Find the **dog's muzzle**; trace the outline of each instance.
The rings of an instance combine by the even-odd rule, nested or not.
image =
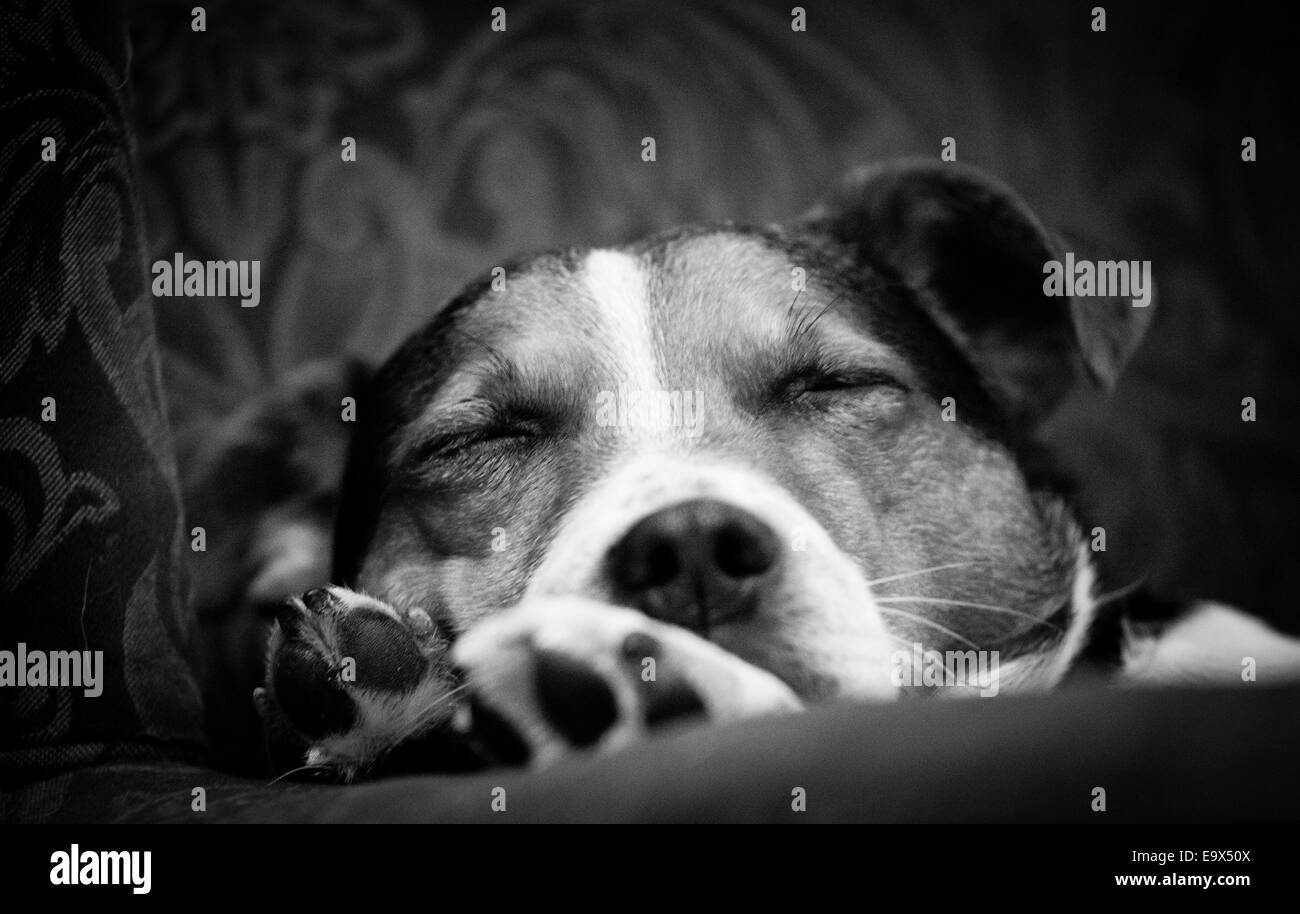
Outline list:
[[[862,572],[788,491],[744,466],[646,454],[633,459],[610,474],[568,513],[530,584],[525,600],[578,598],[632,608],[657,621],[689,630],[786,681],[805,699],[847,696],[890,698],[896,692],[888,677],[891,641]]]

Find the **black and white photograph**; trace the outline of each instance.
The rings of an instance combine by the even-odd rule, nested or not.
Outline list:
[[[1006,840],[968,831],[953,845],[1036,841],[1044,825],[1215,826],[1214,841],[1110,836],[1072,864],[1071,884],[1120,897],[1142,885],[1204,890],[1228,905],[1252,885],[1265,825],[1300,823],[1300,275],[1294,209],[1300,187],[1290,22],[1270,4],[596,0],[436,3],[413,0],[3,0],[0,4],[0,816],[13,843],[36,843],[32,867],[5,867],[4,883],[160,894],[176,824],[1019,824]],[[411,831],[317,838],[314,829],[291,842],[411,842]]]

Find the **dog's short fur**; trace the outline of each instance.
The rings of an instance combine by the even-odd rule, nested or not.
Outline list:
[[[835,697],[888,701],[899,695],[897,650],[998,651],[1000,693],[1054,688],[1100,640],[1096,586],[1088,545],[1034,443],[1037,427],[1079,382],[1110,386],[1139,342],[1149,312],[1124,300],[1045,297],[1042,267],[1061,253],[1052,238],[1009,189],[968,167],[906,161],[857,172],[807,217],[784,227],[693,226],[622,248],[551,253],[510,264],[503,284],[474,283],[399,350],[360,391],[334,540],[334,587],[314,589],[280,607],[259,705],[273,733],[294,733],[307,743],[307,762],[351,777],[425,736],[468,726],[502,757],[546,762],[578,747],[627,745],[660,724],[700,714],[719,720],[779,712]],[[1185,649],[1132,642],[1127,658],[1137,679],[1188,675]],[[668,427],[609,412],[627,392],[670,391],[680,405]],[[1247,640],[1281,666],[1300,663],[1297,646],[1258,626]],[[1181,623],[1184,633],[1210,624],[1244,632],[1242,616],[1214,608]],[[267,534],[271,552],[302,554],[303,531],[288,526]],[[1223,644],[1218,663],[1235,674],[1245,649]]]

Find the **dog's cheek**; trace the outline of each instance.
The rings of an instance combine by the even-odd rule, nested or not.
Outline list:
[[[539,564],[549,539],[540,519],[551,517],[549,507],[519,506],[512,500],[497,505],[481,501],[475,506],[438,504],[436,512],[424,503],[396,512],[382,523],[354,581],[361,590],[401,610],[419,607],[437,618],[449,619],[451,631],[460,630],[464,610],[471,613],[515,603],[523,594],[532,568]]]

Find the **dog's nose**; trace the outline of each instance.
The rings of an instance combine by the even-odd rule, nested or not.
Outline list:
[[[763,579],[777,562],[778,539],[770,527],[746,511],[716,500],[697,499],[676,504],[642,519],[607,554],[607,572],[619,599],[658,619],[702,631],[710,627],[744,617],[755,609]]]

